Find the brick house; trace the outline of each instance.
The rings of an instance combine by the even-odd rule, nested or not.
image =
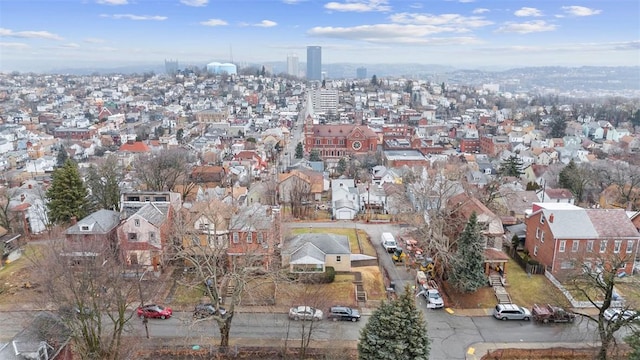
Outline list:
[[[621,209],[584,209],[567,203],[534,203],[530,214],[525,221],[527,228],[526,232],[525,247],[533,259],[539,261],[551,274],[560,279],[566,278],[576,271],[581,271],[583,263],[588,266],[601,266],[614,257],[626,260],[625,266],[619,270],[631,275],[633,268],[633,260],[637,257],[640,240],[640,234],[625,211]]]
[[[70,259],[79,261],[83,259],[99,257],[102,252],[111,250],[113,255],[118,255],[118,241],[117,230],[120,223],[120,212],[102,209],[89,215],[78,221],[72,219],[72,224],[65,232],[65,241],[64,252]]]
[[[229,263],[233,265],[241,263],[245,266],[265,269],[269,271],[275,259],[274,256],[276,249],[281,243],[280,217],[279,209],[275,209],[270,206],[254,203],[248,206],[241,207],[236,213],[231,216],[229,224],[229,243],[227,253]]]
[[[142,269],[153,271],[159,271],[166,261],[166,259],[173,249],[170,237],[175,213],[181,208],[181,197],[179,193],[165,192],[133,192],[121,194],[121,212],[124,219],[118,230],[119,245],[128,266],[137,271]]]

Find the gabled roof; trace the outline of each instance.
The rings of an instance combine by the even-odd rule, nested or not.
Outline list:
[[[325,254],[350,254],[349,240],[347,236],[342,235],[318,233],[307,233],[298,235],[286,242],[284,251],[282,252],[293,254],[303,247],[305,244],[310,243]]]
[[[119,225],[120,219],[120,213],[115,211],[101,209],[85,217],[70,227],[65,232],[65,234],[107,234]],[[89,230],[81,230],[86,226]]]
[[[291,254],[290,264],[324,264],[325,253],[312,243],[308,242],[297,249]]]
[[[640,235],[624,210],[620,209],[569,209],[565,210],[551,209],[541,209],[542,214],[547,222],[554,238],[561,239],[588,239],[611,238],[617,239],[626,238],[640,238]]]
[[[157,227],[161,225],[166,219],[168,212],[169,205],[161,205],[153,203],[147,203],[134,214],[143,218],[147,221],[153,225]]]
[[[140,153],[149,152],[150,148],[144,142],[138,141],[137,141],[129,143],[128,141],[120,146],[119,151],[124,152],[129,152]]]

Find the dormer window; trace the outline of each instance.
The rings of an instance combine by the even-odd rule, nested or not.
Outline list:
[[[543,224],[545,223],[545,219],[544,215],[541,215],[540,219],[540,223]]]
[[[89,231],[90,229],[88,225],[81,225],[80,228],[81,231]]]

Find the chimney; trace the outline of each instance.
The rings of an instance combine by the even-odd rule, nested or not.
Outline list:
[[[76,216],[72,216],[70,219],[71,225],[76,225],[77,223],[77,218]]]
[[[550,214],[548,219],[550,223],[553,223],[554,217],[553,213]]]

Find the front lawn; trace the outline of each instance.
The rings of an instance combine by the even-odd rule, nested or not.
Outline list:
[[[531,308],[533,304],[552,304],[565,307],[571,306],[569,302],[559,289],[552,284],[544,275],[529,275],[514,261],[510,259],[506,267],[506,272],[507,284],[506,289],[511,297],[513,302],[519,305]]]

